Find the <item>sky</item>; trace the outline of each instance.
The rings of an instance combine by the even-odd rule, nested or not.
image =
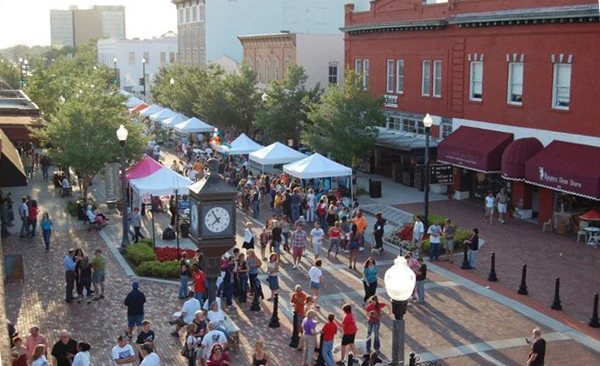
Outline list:
[[[0,0],[0,49],[23,43],[28,46],[41,45],[50,45],[50,9],[68,9],[70,5],[76,5],[80,8],[89,8],[93,5],[124,5],[126,17],[126,38],[150,38],[161,35],[169,31],[177,32],[176,15],[176,9],[170,0],[28,0]]]

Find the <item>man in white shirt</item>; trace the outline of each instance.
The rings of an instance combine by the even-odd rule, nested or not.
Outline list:
[[[227,339],[225,335],[222,331],[216,329],[216,325],[213,321],[208,324],[208,331],[203,338],[201,344],[201,349],[200,353],[202,360],[206,361],[210,357],[210,353],[215,343],[216,344],[221,344],[225,349],[227,345]]]
[[[159,366],[160,364],[160,360],[159,356],[155,353],[153,347],[151,343],[145,343],[140,346],[141,352],[143,359],[141,363],[140,362],[140,366]]]
[[[413,228],[413,235],[412,244],[416,244],[415,257],[418,257],[418,254],[421,250],[422,241],[424,233],[424,225],[420,216],[418,215],[417,214]]]
[[[132,346],[128,344],[128,339],[127,334],[121,334],[118,338],[118,343],[112,350],[112,358],[115,362],[116,365],[125,366],[133,366],[137,359],[134,350]]]
[[[306,218],[308,222],[315,222],[316,197],[313,189],[309,189],[306,197],[307,201],[307,205],[308,207],[306,213]]]
[[[24,196],[22,199],[22,203],[19,207],[19,214],[21,218],[22,222],[21,230],[20,233],[20,237],[24,237],[25,235],[30,233],[28,218],[29,216],[29,207],[27,203],[28,198]]]
[[[487,196],[485,198],[485,217],[484,221],[489,221],[490,224],[493,224],[493,217],[494,213],[495,199],[491,191],[489,191]]]
[[[438,223],[434,222],[429,228],[427,233],[430,235],[430,249],[429,253],[430,261],[439,261],[439,258],[441,246],[441,240],[442,230]]]
[[[201,310],[201,305],[199,301],[194,298],[190,298],[184,303],[181,311],[181,315],[175,320],[168,322],[173,325],[177,324],[176,328],[171,334],[178,337],[179,335],[179,330],[185,326],[192,323],[194,319],[196,311]]]
[[[309,236],[310,236],[309,240],[311,241],[313,248],[313,253],[316,261],[317,258],[318,260],[322,247],[322,242],[325,234],[319,223],[320,222],[315,222],[314,227],[311,231]]]

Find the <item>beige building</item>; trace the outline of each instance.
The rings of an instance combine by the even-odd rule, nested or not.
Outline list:
[[[255,35],[246,35],[238,36],[243,48],[244,62],[248,63],[257,72],[257,84],[265,85],[274,80],[282,80],[289,65],[296,64],[303,67],[308,77],[307,87],[312,87],[319,83],[322,87],[329,83],[338,83],[342,81],[344,60],[343,34],[299,34],[286,32],[282,33]]]
[[[59,48],[65,46],[78,46],[86,43],[91,39],[103,39],[107,38],[120,39],[125,39],[126,32],[125,19],[125,6],[94,6],[89,9],[80,9],[75,6],[71,6],[69,10],[50,10],[51,38],[51,46]]]
[[[206,64],[206,38],[205,40],[206,29],[205,25],[206,15],[205,0],[172,0],[177,9],[178,37],[178,47],[179,63],[186,65],[202,65]]]

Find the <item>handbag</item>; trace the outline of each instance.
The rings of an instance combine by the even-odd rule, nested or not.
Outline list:
[[[187,358],[190,358],[194,356],[194,349],[188,349],[187,344],[188,343],[184,344],[181,350],[181,355]]]

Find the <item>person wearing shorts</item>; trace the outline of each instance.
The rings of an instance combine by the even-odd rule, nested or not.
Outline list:
[[[141,327],[144,319],[144,306],[146,299],[144,293],[139,290],[139,284],[136,280],[132,284],[132,288],[131,292],[127,295],[124,301],[125,306],[127,306],[128,336],[131,338],[133,334],[133,328],[137,326],[137,327]]]
[[[303,255],[303,253],[308,241],[308,237],[306,233],[303,229],[301,225],[296,226],[296,230],[292,232],[292,252],[294,265],[293,268],[298,268]]]
[[[106,259],[102,255],[101,249],[97,249],[95,252],[95,256],[92,261],[92,281],[94,288],[96,297],[92,300],[97,301],[104,298],[105,268],[106,263]]]
[[[324,279],[323,272],[321,267],[323,262],[318,258],[315,262],[314,266],[311,267],[308,273],[310,280],[310,286],[314,295],[315,305],[320,294],[320,289],[322,284],[324,284]],[[320,306],[316,306],[317,310]],[[319,223],[314,223],[317,224]]]
[[[489,191],[487,196],[485,198],[485,217],[484,221],[488,222],[488,220],[490,224],[493,224],[494,207],[496,202],[491,191]]]
[[[497,194],[496,199],[499,217],[498,216],[498,221],[502,224],[504,224],[507,211],[508,203],[508,195],[506,192],[506,188],[502,188],[500,192]]]
[[[353,314],[352,309],[350,304],[345,304],[342,308],[344,315],[342,322],[335,320],[335,322],[338,326],[342,328],[343,332],[341,347],[341,359],[337,364],[344,364],[346,356],[346,350],[348,346],[349,346],[354,355],[357,355],[358,353],[354,344],[355,337],[357,330],[356,322]]]
[[[448,258],[449,263],[453,263],[453,258],[454,244],[453,244],[455,232],[456,232],[456,227],[452,224],[450,219],[446,219],[445,224],[443,229],[444,245],[445,250]]]

